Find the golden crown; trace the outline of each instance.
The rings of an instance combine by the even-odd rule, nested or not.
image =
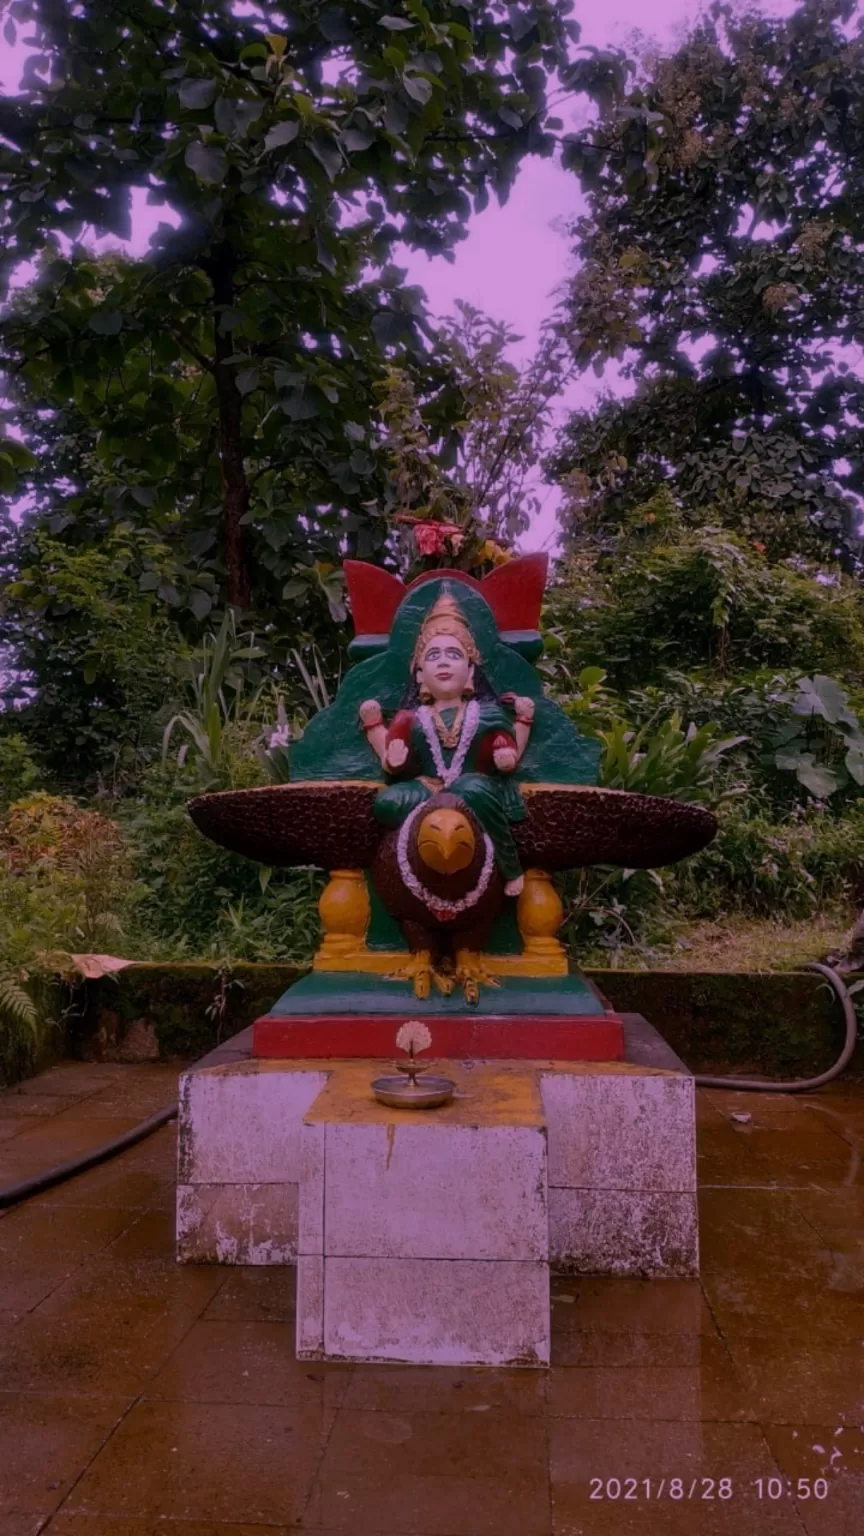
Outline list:
[[[481,658],[469,626],[460,607],[449,588],[445,587],[429,612],[420,629],[412,659],[412,670],[418,666],[429,643],[434,636],[447,635],[456,638],[463,647],[470,661],[479,664]]]

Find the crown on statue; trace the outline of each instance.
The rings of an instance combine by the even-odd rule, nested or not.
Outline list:
[[[447,582],[441,594],[431,609],[420,629],[412,660],[412,670],[418,666],[429,643],[435,636],[449,636],[457,638],[470,662],[479,663],[481,658],[469,626],[461,609]]]

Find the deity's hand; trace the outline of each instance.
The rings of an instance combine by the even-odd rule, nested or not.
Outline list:
[[[377,700],[371,699],[361,703],[359,710],[359,719],[364,729],[375,728],[383,723],[383,715],[380,704]]]
[[[385,767],[397,769],[404,765],[408,756],[408,746],[403,740],[395,739],[388,744],[385,757]]]
[[[520,723],[529,724],[533,723],[536,708],[534,699],[527,696],[514,696],[513,701],[513,706],[517,719]]]
[[[516,767],[518,759],[518,755],[513,748],[498,748],[493,755],[493,760],[496,767],[501,773],[509,773],[514,771]]]

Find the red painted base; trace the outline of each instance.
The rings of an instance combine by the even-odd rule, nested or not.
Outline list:
[[[611,1013],[602,1018],[575,1018],[540,1016],[442,1016],[433,1022],[431,1054],[438,1058],[458,1060],[489,1059],[580,1061],[620,1061],[625,1057],[622,1019]],[[398,1016],[326,1017],[318,1016],[282,1018],[261,1017],[253,1024],[252,1053],[254,1057],[288,1059],[391,1058],[396,1054],[395,1034],[402,1021]]]

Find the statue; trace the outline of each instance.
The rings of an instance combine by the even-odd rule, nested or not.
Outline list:
[[[350,1017],[393,1015],[419,1005],[448,1014],[465,1007],[494,1015],[601,1015],[605,1005],[574,971],[557,936],[564,912],[552,878],[555,871],[595,862],[637,868],[668,864],[708,843],[716,830],[715,819],[703,807],[595,788],[600,744],[582,737],[562,710],[545,696],[533,663],[543,649],[538,624],[546,571],[545,555],[516,558],[479,581],[459,571],[427,571],[408,586],[377,566],[345,562],[355,628],[351,667],[332,706],[315,716],[290,752],[290,780],[269,787],[205,795],[190,804],[190,813],[201,830],[223,845],[272,865],[318,864],[330,872],[320,907],[324,935],[311,976],[295,984],[274,1009]]]

